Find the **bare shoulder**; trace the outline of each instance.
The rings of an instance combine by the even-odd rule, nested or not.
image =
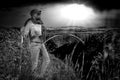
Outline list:
[[[21,27],[20,31],[23,32],[25,27]]]
[[[26,25],[32,23],[31,18],[30,18],[26,20],[24,24],[25,27]]]
[[[26,22],[25,22],[23,27],[21,27],[20,31],[23,32],[24,32],[25,28],[29,26],[27,26],[30,22],[31,24],[31,19],[27,19]]]

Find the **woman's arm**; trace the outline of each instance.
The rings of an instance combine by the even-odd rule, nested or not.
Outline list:
[[[30,23],[30,19],[29,19],[25,22],[24,27],[22,27],[20,31],[21,33],[21,43],[23,43],[23,39],[27,37],[29,35],[30,27],[31,26]]]
[[[29,35],[30,27],[32,25],[27,24],[24,28],[23,32],[23,36],[26,37]]]
[[[24,37],[26,37],[30,34],[29,33],[31,26],[31,20],[29,19],[25,22],[24,27],[22,32],[23,36]]]
[[[23,37],[24,39],[23,35],[24,31],[24,27],[23,26],[20,30],[21,36],[21,43],[23,43]]]
[[[47,31],[46,27],[42,25],[42,31],[43,43],[46,39],[46,31]]]

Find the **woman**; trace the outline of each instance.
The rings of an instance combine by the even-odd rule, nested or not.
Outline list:
[[[22,35],[24,38],[28,36],[30,40],[29,46],[31,54],[32,68],[33,73],[36,68],[37,68],[39,56],[40,50],[41,49],[43,57],[42,67],[41,68],[41,72],[40,76],[44,76],[42,75],[44,74],[47,67],[50,61],[49,55],[45,46],[43,43],[43,39],[44,37],[43,32],[44,26],[43,28],[43,23],[41,19],[41,11],[37,10],[38,9],[33,9],[30,13],[31,18],[28,19],[25,23],[24,28],[21,28],[22,34]],[[22,41],[23,43],[23,40]]]

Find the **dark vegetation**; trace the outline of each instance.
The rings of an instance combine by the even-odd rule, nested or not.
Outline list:
[[[28,46],[28,39],[25,39],[23,45],[20,44],[20,34],[19,29],[13,28],[7,29],[9,28],[1,28],[0,31],[0,80],[120,80],[120,36],[119,29],[102,30],[102,32],[96,31],[98,30],[93,31],[85,30],[85,31],[81,33],[80,31],[76,33],[77,32],[71,32],[76,35],[81,39],[84,41],[82,42],[71,36],[62,34],[61,32],[65,32],[63,31],[59,31],[63,36],[54,37],[47,41],[45,45],[46,45],[47,49],[50,54],[51,61],[49,65],[43,78],[39,78],[35,76],[32,75],[31,71],[31,67],[30,54]],[[46,38],[47,39],[52,35],[59,33],[58,31],[47,31]],[[38,75],[40,70],[42,59],[42,55],[40,55],[39,60],[38,68],[37,68],[36,72]]]

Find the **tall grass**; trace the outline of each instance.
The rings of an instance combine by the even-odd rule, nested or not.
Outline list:
[[[118,50],[118,47],[116,52],[115,50],[117,46],[116,45],[120,44],[120,43],[115,44],[115,40],[116,38],[119,33],[114,32],[111,30],[112,31],[107,31],[101,34],[97,34],[93,35],[90,37],[89,38],[87,36],[87,40],[93,39],[91,40],[95,39],[101,43],[98,45],[96,41],[92,43],[95,44],[96,44],[96,46],[92,46],[90,47],[97,48],[95,47],[99,46],[98,49],[95,50],[97,51],[93,51],[93,54],[91,50],[89,53],[89,50],[87,52],[86,48],[87,47],[86,45],[88,44],[85,44],[84,52],[80,53],[82,58],[81,62],[80,63],[79,58],[77,59],[75,63],[72,62],[74,61],[72,61],[74,57],[76,46],[78,46],[77,44],[74,46],[72,51],[71,54],[67,55],[66,56],[64,61],[66,65],[71,67],[74,71],[76,75],[76,77],[80,80],[119,80],[120,78],[120,60],[119,53],[114,53],[117,52],[120,50],[120,47]],[[91,58],[87,61],[87,57],[88,59],[89,57],[92,57],[92,60]],[[105,46],[107,46],[107,51],[105,47]],[[90,38],[93,37],[95,38]],[[91,49],[89,48],[88,48],[87,49]],[[101,47],[101,52],[100,50]],[[92,44],[91,42],[90,44]],[[101,45],[103,46],[100,46]],[[81,64],[83,65],[80,65]],[[87,67],[88,66],[90,67]]]
[[[83,33],[85,42],[83,45],[83,48],[79,46],[81,45],[81,41],[75,44],[70,53],[66,55],[64,60],[63,61],[59,59],[60,58],[54,56],[50,50],[49,46],[46,42],[46,44],[48,47],[48,51],[51,52],[50,55],[51,61],[49,66],[43,79],[39,79],[42,80],[87,80],[120,80],[120,37],[119,30],[118,32],[114,31],[110,30],[112,31],[106,31],[102,33],[98,34],[93,34],[89,36],[88,37],[89,34],[88,33],[86,38],[84,34]],[[0,80],[35,80],[38,78],[33,77],[31,72],[31,68],[30,53],[28,47],[28,39],[25,39],[23,44],[21,47],[20,40],[20,32],[17,30],[12,29],[8,29],[6,30],[0,30],[0,75]],[[59,50],[59,47],[58,46],[54,46],[57,47]],[[60,42],[58,45],[61,46]],[[73,38],[72,39],[74,42]]]

